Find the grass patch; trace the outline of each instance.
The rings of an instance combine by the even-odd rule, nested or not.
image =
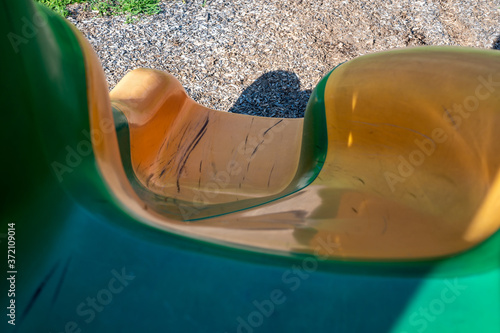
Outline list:
[[[127,22],[131,22],[135,19],[133,17],[141,14],[150,15],[160,13],[159,0],[36,0],[36,1],[45,5],[57,13],[64,17],[70,15],[67,9],[67,5],[75,3],[88,3],[91,10],[96,11],[102,16],[123,15],[127,15]]]
[[[68,9],[67,11],[66,6],[70,4],[77,3],[85,2],[85,0],[35,0],[38,2],[46,6],[50,9],[64,17],[68,16],[69,14]]]
[[[160,9],[158,4],[160,0],[90,0],[91,6],[93,10],[97,10],[100,15],[117,15],[122,14],[137,15],[142,14],[151,15],[159,13]]]

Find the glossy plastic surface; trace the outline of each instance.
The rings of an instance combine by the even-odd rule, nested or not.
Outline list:
[[[124,164],[131,160],[126,171],[133,188],[147,208],[162,217],[150,223],[166,229],[177,228],[177,220],[196,220],[182,231],[210,239],[273,250],[311,253],[317,245],[316,238],[332,237],[339,243],[339,251],[330,257],[362,259],[407,259],[430,258],[454,254],[476,245],[498,230],[500,223],[499,205],[500,185],[498,177],[500,144],[494,137],[494,129],[500,127],[499,102],[500,63],[497,52],[448,48],[426,48],[394,51],[362,57],[340,66],[327,76],[313,93],[305,118],[309,125],[303,129],[303,119],[276,119],[230,114],[205,108],[190,100],[175,78],[158,71],[140,69],[129,73],[110,94],[117,117],[127,130],[120,142]]]

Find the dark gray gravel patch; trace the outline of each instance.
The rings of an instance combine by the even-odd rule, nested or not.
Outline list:
[[[164,70],[171,73],[179,79],[192,98],[209,108],[267,116],[292,117],[302,116],[310,91],[327,72],[340,63],[361,55],[395,48],[425,45],[458,45],[481,48],[498,48],[500,32],[500,1],[383,1],[277,1],[273,0],[237,1],[213,0],[202,7],[201,2],[170,0],[161,3],[162,12],[157,15],[143,18],[132,24],[125,23],[126,17],[100,17],[82,11],[79,5],[72,7],[73,15],[69,19],[90,41],[102,62],[110,89],[129,71],[141,67]]]

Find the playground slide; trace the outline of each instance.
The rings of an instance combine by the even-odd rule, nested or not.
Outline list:
[[[4,196],[1,213],[5,274],[2,298],[6,331],[33,332],[472,332],[500,332],[500,144],[496,130],[500,130],[500,52],[452,47],[411,48],[366,55],[337,66],[320,81],[312,93],[303,119],[265,118],[211,110],[191,100],[175,77],[153,69],[134,69],[109,93],[100,63],[85,38],[64,19],[27,0],[1,2],[0,27],[2,34],[2,109],[7,122],[2,135],[5,160],[2,166]]]

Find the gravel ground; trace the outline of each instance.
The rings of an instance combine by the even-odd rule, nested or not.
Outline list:
[[[139,67],[153,68],[170,72],[180,80],[190,96],[203,105],[218,110],[277,117],[301,117],[311,90],[324,75],[336,65],[361,55],[396,48],[424,45],[459,45],[480,48],[500,48],[500,0],[457,1],[437,0],[419,1],[385,0],[367,1],[286,1],[264,0],[242,1],[208,0],[203,7],[202,0],[194,1],[169,0],[161,3],[161,14],[143,17],[129,25],[123,16],[101,17],[85,10],[84,5],[72,5],[70,20],[89,40],[101,60],[111,89],[129,71]]]

